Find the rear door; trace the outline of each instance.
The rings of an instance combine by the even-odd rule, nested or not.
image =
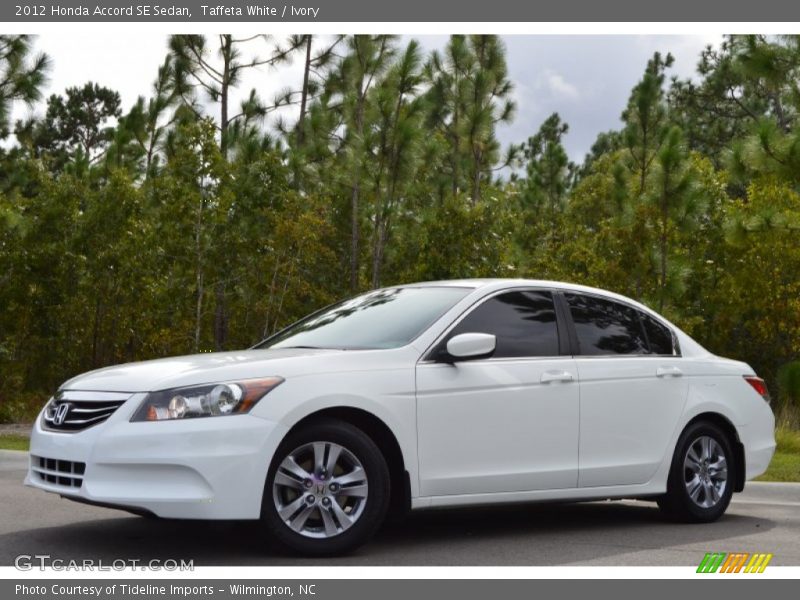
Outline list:
[[[688,390],[688,382],[674,336],[667,326],[651,316],[630,305],[599,296],[577,293],[563,293],[573,324],[577,344],[575,360],[580,382],[579,486],[585,487],[625,485],[646,483],[653,476],[668,450],[668,444],[685,404]]]

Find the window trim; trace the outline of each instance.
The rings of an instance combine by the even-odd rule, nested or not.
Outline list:
[[[418,361],[418,364],[444,364],[432,356],[434,352],[442,341],[468,316],[481,305],[500,295],[516,292],[547,292],[551,294],[556,315],[556,324],[559,354],[551,356],[490,357],[468,361],[474,363],[565,359],[573,358],[569,341],[569,326],[559,308],[559,288],[530,286],[514,287],[497,290],[487,295],[477,299],[452,321],[434,340],[425,350]]]
[[[643,310],[630,302],[598,293],[569,289],[561,289],[558,294],[565,313],[572,354],[573,358],[662,358],[682,358],[678,337],[674,330],[657,315]],[[642,353],[632,354],[581,354],[577,331],[566,296],[567,294],[580,295],[607,301],[625,306],[635,311],[646,342],[650,349],[650,342],[641,317],[642,314],[649,316],[668,330],[672,338],[673,354]]]

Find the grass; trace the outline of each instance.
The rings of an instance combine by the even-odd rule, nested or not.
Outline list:
[[[794,430],[786,428],[779,428],[776,432],[777,449],[766,473],[759,477],[758,481],[796,482],[800,481],[800,430]]]
[[[780,428],[776,431],[777,451],[782,452],[796,454],[800,454],[800,430],[797,429],[793,430],[786,428]]]
[[[782,452],[778,451],[774,456],[766,473],[757,478],[758,481],[787,482],[796,482],[800,481],[800,454]]]
[[[16,434],[0,434],[0,449],[9,450],[18,450],[27,451],[29,448],[29,439],[28,437]]]

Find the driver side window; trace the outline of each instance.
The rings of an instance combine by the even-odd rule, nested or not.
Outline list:
[[[544,291],[515,291],[501,294],[484,301],[470,312],[448,335],[433,355],[438,355],[445,350],[447,341],[454,336],[464,333],[488,333],[496,336],[496,349],[492,358],[535,357],[550,357],[559,355],[558,333],[555,307],[552,293]]]

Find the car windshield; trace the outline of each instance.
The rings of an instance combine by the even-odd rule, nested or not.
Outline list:
[[[292,348],[381,349],[396,348],[408,344],[468,293],[471,289],[460,287],[435,287],[431,286],[382,289],[364,294],[318,311],[260,343],[254,348]]]

